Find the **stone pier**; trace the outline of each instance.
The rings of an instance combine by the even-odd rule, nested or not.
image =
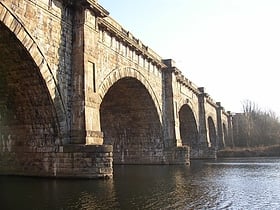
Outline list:
[[[0,7],[0,174],[57,177],[101,178],[112,177],[114,164],[189,164],[192,158],[215,158],[217,148],[225,147],[227,142],[231,142],[231,115],[201,87],[197,87],[193,82],[184,76],[172,59],[164,60],[154,51],[112,18],[107,10],[95,0],[1,0]]]

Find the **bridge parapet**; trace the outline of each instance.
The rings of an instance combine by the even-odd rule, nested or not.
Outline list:
[[[121,51],[121,48],[125,48],[123,54],[125,57],[138,64],[145,69],[149,69],[153,67],[153,66],[158,69],[161,69],[165,67],[164,63],[161,62],[162,58],[150,48],[142,43],[141,41],[133,36],[132,33],[126,30],[119,24],[115,20],[110,17],[104,18],[98,18],[98,26],[101,34],[105,31],[108,33],[110,41],[109,42],[111,48],[114,41],[116,42],[115,47],[113,46],[117,51]],[[116,39],[113,41],[111,40]]]
[[[98,177],[111,177],[113,158],[115,162],[139,164],[189,164],[189,154],[195,154],[194,158],[211,158],[215,156],[216,142],[223,141],[226,136],[231,136],[231,115],[225,112],[220,103],[215,101],[204,91],[183,75],[172,60],[164,60],[155,52],[109,16],[109,12],[99,4],[97,0],[0,0],[0,45],[2,50],[0,68],[1,87],[0,96],[1,106],[0,115],[5,117],[0,119],[0,173],[48,176],[97,178]],[[228,128],[228,132],[222,132]]]
[[[191,80],[187,79],[183,74],[175,65],[176,65],[174,61],[171,59],[167,59],[162,61],[171,69],[175,76],[177,82],[193,91],[196,94],[200,94],[200,92],[198,86],[194,84]]]
[[[198,88],[201,93],[202,96],[205,97],[207,103],[211,105],[212,107],[217,108],[220,106],[220,102],[216,102],[206,91],[205,93],[205,89],[204,87],[200,87]]]
[[[172,71],[175,75],[176,81],[182,85],[186,87],[192,91],[197,95],[203,96],[206,100],[207,104],[208,103],[215,108],[221,107],[220,102],[217,102],[206,92],[204,87],[199,87],[190,80],[184,76],[182,72],[175,66],[175,62],[171,59],[168,59],[163,61]]]
[[[147,57],[148,60],[153,61],[162,65],[162,61],[161,63],[162,58],[154,51],[146,45],[143,44],[141,40],[135,37],[132,33],[125,29],[116,21],[111,17],[109,16],[103,19],[99,19],[99,24],[100,22],[101,26],[107,26],[107,29],[112,32],[118,37],[123,39],[123,37],[127,45],[135,49],[136,52],[142,54],[142,55]]]

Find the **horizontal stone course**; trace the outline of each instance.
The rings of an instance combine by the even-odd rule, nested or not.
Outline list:
[[[152,50],[110,17],[107,11],[100,6],[97,1],[49,0],[1,0],[0,5],[0,143],[0,174],[64,177],[84,177],[89,178],[112,177],[113,164],[189,164],[191,146],[191,157],[215,157],[215,142],[222,141],[224,137],[222,129],[229,129],[228,115],[221,111],[221,105],[214,102],[204,90],[196,86],[182,75],[171,59],[164,60]],[[189,107],[193,120],[183,120],[179,118],[189,118],[188,112],[179,115],[183,107]],[[190,128],[196,135],[186,138],[188,132],[181,132],[186,128]],[[206,148],[194,148],[202,142]],[[196,143],[190,146],[190,138]],[[192,126],[181,126],[191,122]]]
[[[49,153],[47,152],[43,153],[29,152],[26,153],[22,152],[21,154],[17,153],[0,153],[0,174],[20,175],[39,176],[66,177],[102,178],[112,177],[112,147],[105,147],[102,154],[100,151],[102,146],[96,146],[99,148],[94,150],[94,146],[91,146],[91,152],[81,151],[73,152],[53,152]],[[105,156],[103,155],[109,153]]]

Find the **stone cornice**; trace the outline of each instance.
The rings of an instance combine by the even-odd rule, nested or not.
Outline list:
[[[226,111],[223,107],[222,114],[228,117],[232,116],[231,112],[230,111]]]
[[[116,27],[112,24],[106,19],[100,18],[98,18],[98,24],[99,28],[104,30],[108,32],[114,36],[119,40],[123,42],[128,46],[134,50],[136,54],[141,55],[150,62],[154,64],[160,68],[161,69],[165,68],[167,66],[161,61],[161,57],[159,56],[152,50],[147,46],[144,45],[140,40],[135,38],[131,33],[121,28],[121,30]],[[113,21],[112,18],[111,21]]]
[[[198,88],[193,82],[186,78],[178,68],[174,67],[172,67],[172,71],[174,74],[176,78],[176,81],[182,85],[186,87],[192,91],[197,95],[199,95],[201,93]]]
[[[102,17],[103,18],[108,16],[109,14],[110,13],[95,1],[93,0],[83,0],[86,1],[86,5],[91,9],[93,10],[95,14],[99,17]]]
[[[204,97],[206,99],[207,103],[214,107],[214,108],[218,108],[219,106],[210,96],[206,91],[205,93],[205,88],[203,87],[199,87],[198,89],[200,92],[200,96]]]
[[[82,6],[87,8],[91,10],[95,13],[97,17],[101,17],[103,18],[108,16],[109,14],[109,12],[107,10],[97,3],[97,1],[93,0],[63,0],[63,2],[69,5]]]
[[[205,93],[206,95],[206,101],[211,105],[216,108],[218,108],[219,107],[215,101],[211,98],[209,94]]]

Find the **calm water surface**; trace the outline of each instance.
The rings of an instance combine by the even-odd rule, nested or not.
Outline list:
[[[212,161],[193,161],[191,166],[114,166],[114,179],[108,180],[62,180],[20,177],[14,177],[0,176],[0,209],[117,209],[280,209],[280,158],[251,158],[247,159],[227,159]]]

